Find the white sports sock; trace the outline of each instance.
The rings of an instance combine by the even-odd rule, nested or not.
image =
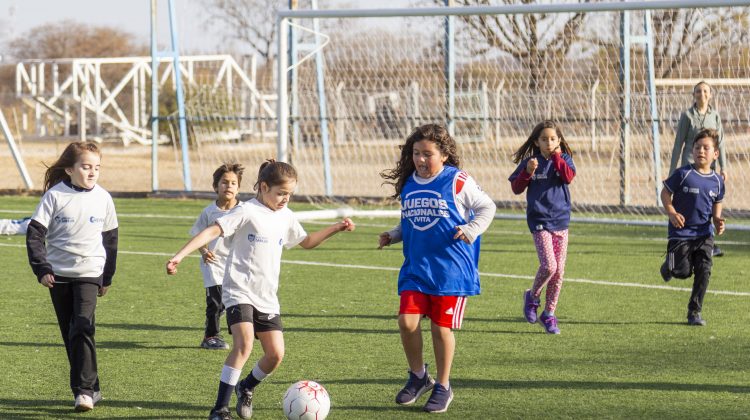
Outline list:
[[[261,381],[266,378],[269,374],[263,372],[258,363],[256,363],[252,370],[252,375],[259,381]]]
[[[237,384],[241,375],[241,369],[236,369],[224,364],[221,374],[220,381],[233,386]]]
[[[411,372],[414,374],[420,379],[421,379],[425,376],[426,372],[426,370],[424,365],[420,371]]]

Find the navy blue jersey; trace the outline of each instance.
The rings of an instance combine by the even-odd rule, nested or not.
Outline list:
[[[413,176],[409,177],[401,192],[401,227],[403,243],[404,262],[399,274],[398,289],[399,294],[404,291],[418,291],[425,294],[443,296],[468,296],[480,294],[480,284],[477,266],[479,253],[479,237],[470,245],[453,237],[457,232],[455,228],[468,222],[459,211],[456,200],[457,185],[463,182],[461,177],[467,176],[456,167],[445,166],[442,172],[428,183],[418,183]]]
[[[564,182],[560,175],[556,170],[552,158],[546,160],[541,153],[522,160],[509,178],[512,183],[526,169],[528,161],[532,158],[537,158],[538,166],[531,178],[527,192],[527,223],[531,233],[542,230],[557,231],[568,229],[571,209],[571,198],[568,184]],[[576,169],[572,159],[568,154],[562,152],[561,157],[575,174]]]
[[[712,235],[713,231],[711,220],[713,205],[722,201],[725,193],[723,178],[713,170],[708,174],[701,174],[691,164],[679,168],[664,182],[664,186],[672,195],[672,203],[676,211],[685,217],[684,227],[679,229],[668,223],[668,239],[686,239]]]

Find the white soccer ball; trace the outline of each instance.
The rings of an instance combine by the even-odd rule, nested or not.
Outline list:
[[[318,383],[313,381],[304,380],[291,385],[288,389],[283,400],[283,410],[286,417],[290,420],[322,420],[326,418],[330,410],[330,400],[329,395],[325,388]]]

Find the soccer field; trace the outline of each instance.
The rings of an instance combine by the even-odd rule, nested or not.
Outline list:
[[[522,294],[531,282],[539,261],[524,221],[495,220],[483,238],[480,262],[482,295],[468,299],[463,329],[456,333],[457,347],[452,376],[455,398],[444,419],[539,418],[750,418],[750,316],[747,308],[750,303],[750,232],[729,231],[717,240],[727,255],[716,259],[703,313],[707,327],[687,327],[685,318],[691,280],[663,283],[658,272],[666,247],[665,228],[571,224],[566,278],[557,312],[562,335],[552,336],[522,318]],[[24,237],[0,237],[0,262],[4,293],[0,294],[0,359],[5,372],[0,388],[0,419],[74,418],[205,418],[215,400],[219,375],[226,352],[201,350],[205,301],[197,254],[185,261],[175,277],[165,275],[165,262],[189,238],[187,232],[207,200],[116,199],[120,231],[118,270],[108,295],[98,301],[96,334],[103,401],[90,413],[73,416],[73,400],[68,387],[68,366],[48,292],[36,282],[27,261]],[[287,354],[280,368],[255,391],[255,419],[283,419],[281,401],[287,386],[301,379],[317,380],[328,389],[333,404],[328,419],[395,419],[423,417],[424,396],[414,407],[399,407],[392,401],[406,379],[406,365],[396,323],[397,308],[396,281],[402,258],[400,245],[377,251],[377,234],[396,224],[394,219],[356,219],[357,231],[337,235],[315,250],[294,249],[284,252],[280,292]],[[32,214],[38,197],[0,197],[0,218],[16,218]],[[426,361],[434,367],[428,322],[423,322]],[[247,374],[261,352],[258,342],[242,374]],[[318,222],[303,224],[308,231],[320,229]]]

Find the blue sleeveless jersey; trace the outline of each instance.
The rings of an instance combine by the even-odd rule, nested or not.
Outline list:
[[[477,269],[480,244],[479,238],[471,245],[453,237],[457,232],[455,227],[469,222],[457,210],[456,195],[456,187],[461,171],[455,167],[445,166],[443,171],[428,184],[419,184],[414,179],[414,175],[408,178],[401,192],[401,225],[404,255],[405,259],[399,275],[398,288],[399,295],[404,291],[418,291],[429,295],[452,296],[468,296],[480,294],[479,274]]]

